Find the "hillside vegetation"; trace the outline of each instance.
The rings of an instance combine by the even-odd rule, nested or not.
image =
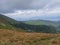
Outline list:
[[[52,25],[57,26],[54,24],[57,24],[52,21],[42,20],[30,20],[28,21],[24,21],[24,23],[32,25]]]
[[[60,33],[60,21],[54,21],[42,20],[30,20],[28,21],[21,21],[25,24],[25,28],[29,29],[28,28],[30,29],[28,30],[36,31],[37,32],[41,32],[42,29],[42,32],[48,31],[51,33],[51,32],[56,33]],[[29,26],[26,26],[27,25]],[[44,31],[44,30],[45,30],[46,31]],[[46,32],[46,33],[47,33],[48,32]]]
[[[0,29],[0,45],[60,45],[60,34],[54,34],[42,33],[35,33],[23,32],[16,31],[10,30],[4,30]]]
[[[54,22],[50,21],[40,20],[26,21],[17,21],[8,17],[1,14],[0,15],[0,29],[7,29],[20,31],[32,32],[36,32],[47,33],[60,33],[60,26],[58,26],[58,24]]]
[[[10,24],[13,24],[15,23],[18,22],[10,18],[0,14],[0,29],[14,29],[15,27]]]
[[[13,25],[17,24],[15,25],[19,24],[18,21],[17,21],[13,19],[8,17],[1,14],[0,15],[0,29],[7,29],[20,31],[26,31],[22,29],[15,26]]]

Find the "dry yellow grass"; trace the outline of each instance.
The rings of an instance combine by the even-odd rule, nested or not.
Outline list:
[[[0,33],[0,45],[60,45],[60,34],[54,34],[42,33],[33,33],[25,32],[21,32],[9,30],[2,30],[1,28]]]

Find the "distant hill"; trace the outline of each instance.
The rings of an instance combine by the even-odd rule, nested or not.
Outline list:
[[[24,21],[24,23],[31,25],[50,25],[57,26],[57,22],[56,24],[54,21],[42,20],[32,20],[28,21]]]
[[[38,32],[51,33],[57,33],[58,32],[57,28],[58,30],[57,26],[58,28],[58,24],[55,22],[43,20],[37,20],[25,21],[20,21],[20,22],[10,18],[5,16],[1,14],[0,15],[0,29],[15,29],[23,31],[34,32]]]
[[[57,30],[58,24],[52,21],[40,20],[32,20],[28,21],[22,21],[22,25],[21,23],[20,26],[17,27],[20,27],[26,30],[33,32],[38,32],[51,33],[55,33],[59,31]]]

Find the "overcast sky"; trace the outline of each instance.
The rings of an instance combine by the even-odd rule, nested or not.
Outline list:
[[[60,20],[60,0],[0,0],[0,13],[5,14],[5,15],[15,19],[18,20],[30,20],[35,19],[33,20],[38,19],[43,19],[56,20]]]

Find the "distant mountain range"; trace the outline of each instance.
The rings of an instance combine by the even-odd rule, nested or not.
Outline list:
[[[37,32],[50,33],[60,33],[60,21],[52,21],[40,20],[36,20],[24,21],[17,21],[8,17],[4,16],[5,15],[0,14],[0,29],[9,29],[21,31],[33,32]]]

